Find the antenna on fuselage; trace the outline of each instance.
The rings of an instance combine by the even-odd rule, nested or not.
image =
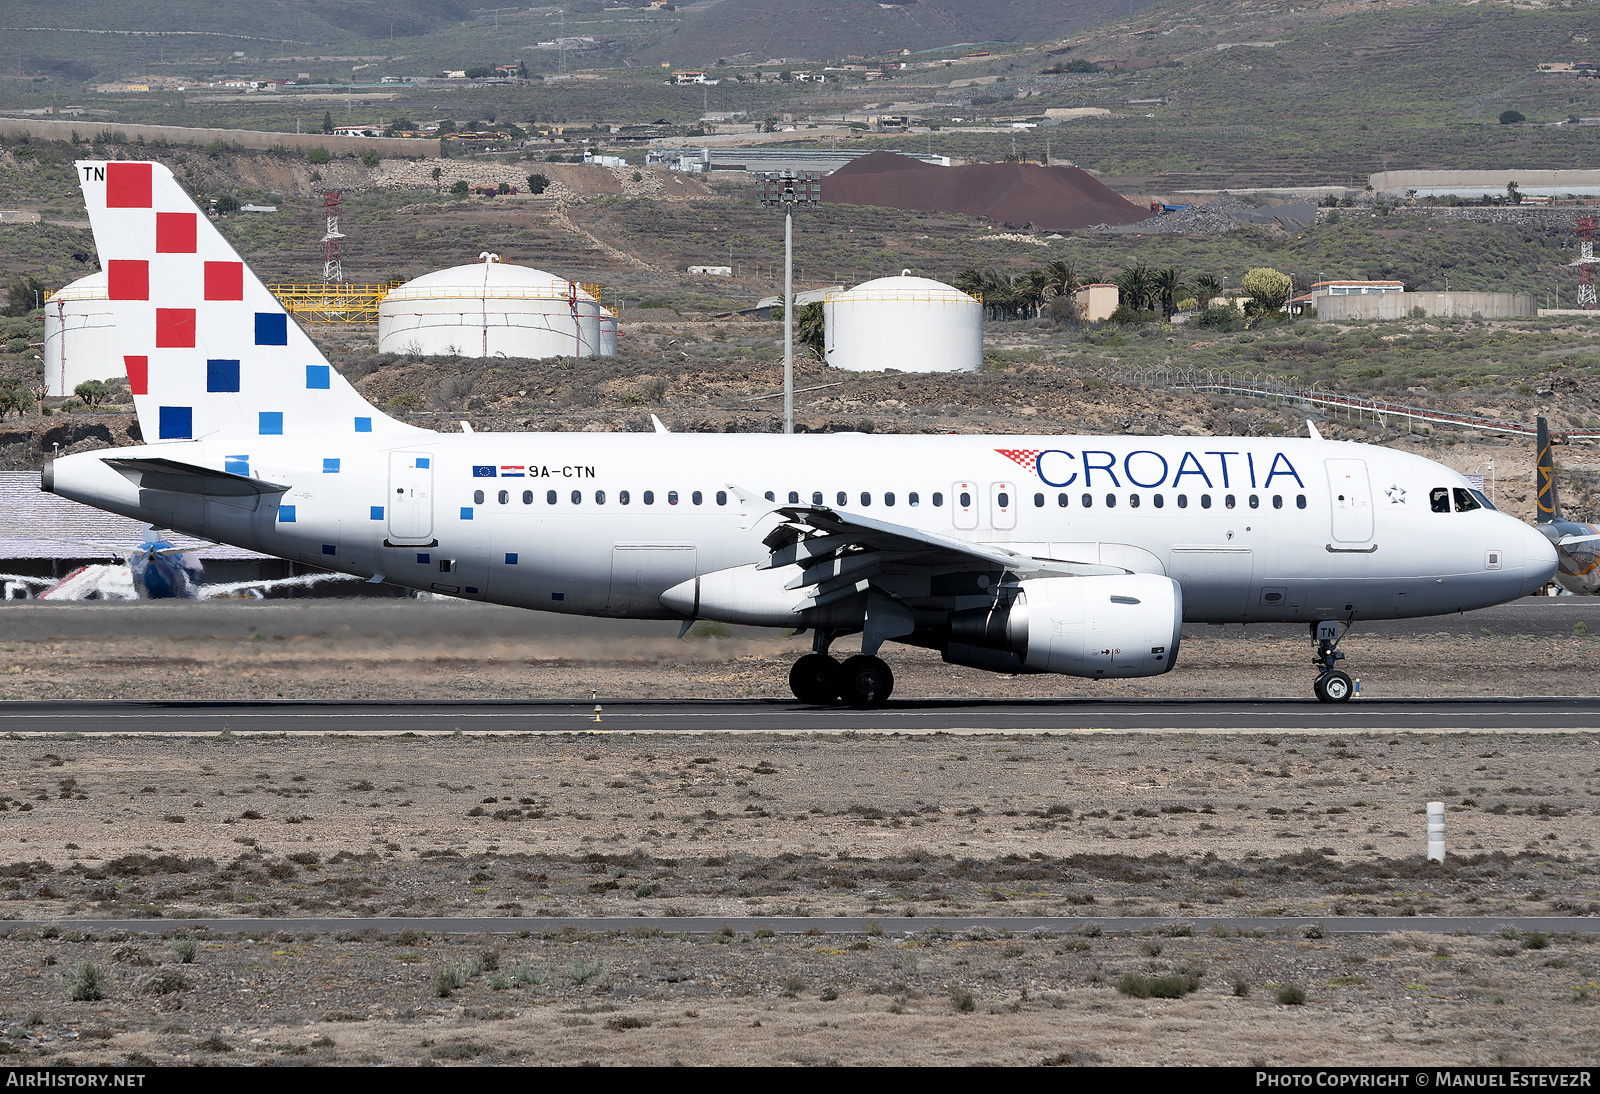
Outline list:
[[[1560,513],[1553,464],[1552,443],[1546,418],[1540,415],[1536,420],[1536,524],[1545,524],[1560,519]]]
[[[1306,422],[1309,437],[1314,440],[1320,441],[1324,439],[1317,427],[1314,421],[1308,418]]]
[[[654,432],[658,434],[663,434],[670,433],[669,429],[653,412],[650,417],[654,428]]]

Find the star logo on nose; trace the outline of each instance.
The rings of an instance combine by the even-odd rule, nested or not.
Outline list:
[[[1392,504],[1401,505],[1405,504],[1406,497],[1406,493],[1405,489],[1396,484],[1386,489],[1386,493]]]

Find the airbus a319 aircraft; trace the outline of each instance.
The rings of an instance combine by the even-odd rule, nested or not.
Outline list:
[[[894,686],[891,668],[877,655],[888,640],[940,650],[948,662],[1006,673],[1044,672],[1091,678],[1156,676],[1174,667],[1183,623],[1304,622],[1316,644],[1314,692],[1325,701],[1347,701],[1354,689],[1336,646],[1351,621],[1452,613],[1507,601],[1540,589],[1557,567],[1546,536],[1496,509],[1458,473],[1423,458],[1369,446],[1312,439],[1062,436],[727,435],[431,432],[390,418],[363,400],[311,343],[159,163],[78,162],[146,446],[62,456],[45,467],[43,489],[168,528],[415,589],[554,612],[645,619],[700,619],[812,631],[814,649],[793,666],[791,688],[805,702],[883,703]],[[827,651],[837,637],[860,632],[861,652],[840,664]]]

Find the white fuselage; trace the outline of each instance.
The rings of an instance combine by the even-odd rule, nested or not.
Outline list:
[[[1001,545],[1031,556],[1165,574],[1182,585],[1184,619],[1213,623],[1422,616],[1490,606],[1536,591],[1552,576],[1556,555],[1543,534],[1493,509],[1435,511],[1429,496],[1467,490],[1463,476],[1427,459],[1382,448],[1321,440],[1204,437],[765,435],[534,433],[417,434],[412,444],[356,436],[207,439],[61,457],[46,471],[46,488],[73,499],[183,532],[411,588],[547,611],[638,618],[676,618],[659,597],[689,577],[764,560],[763,536],[782,519],[768,511],[776,504],[822,505],[962,540]],[[162,457],[287,485],[283,494],[220,498],[142,490],[101,461],[107,455]]]

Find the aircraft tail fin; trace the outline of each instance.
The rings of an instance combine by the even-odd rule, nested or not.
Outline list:
[[[1556,486],[1551,441],[1547,420],[1542,415],[1536,419],[1536,523],[1542,524],[1561,519]]]
[[[107,271],[109,296],[140,425],[147,443],[201,439],[211,436],[336,435],[353,432],[418,432],[374,408],[336,371],[178,183],[168,168],[155,162],[79,161],[76,166],[103,268]]]

